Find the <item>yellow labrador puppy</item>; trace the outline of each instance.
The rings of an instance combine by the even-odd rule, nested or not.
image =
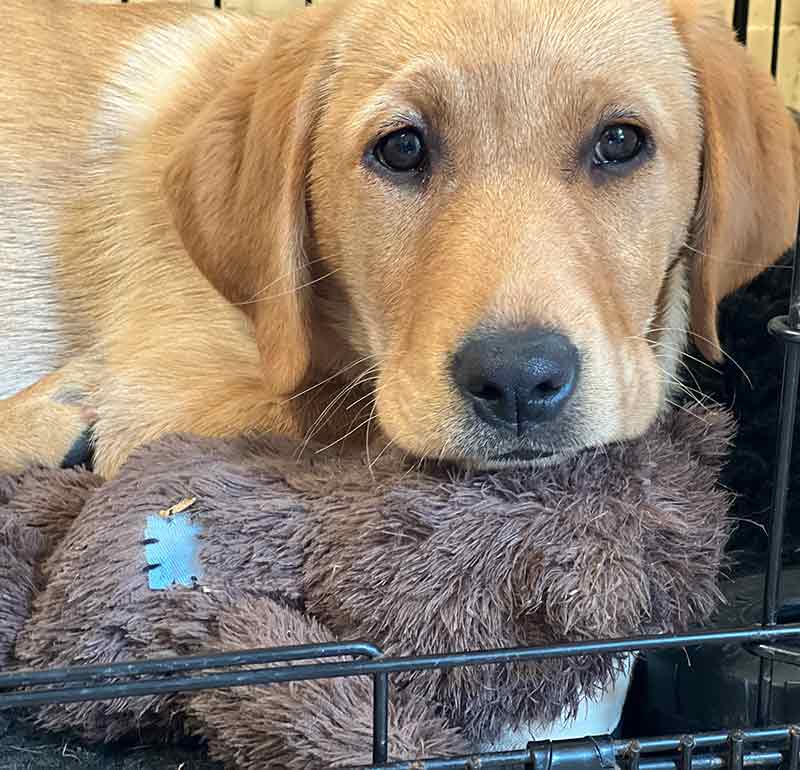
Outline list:
[[[98,471],[112,476],[136,445],[172,430],[224,435],[263,429],[335,442],[368,429],[417,456],[438,456],[473,465],[551,461],[581,448],[637,436],[664,407],[689,329],[708,357],[717,358],[716,303],[778,257],[793,240],[799,196],[800,139],[772,81],[756,69],[729,29],[695,0],[479,0],[338,0],[275,22],[170,6],[86,6],[62,0],[4,0],[0,49],[0,470],[59,463],[91,425]]]

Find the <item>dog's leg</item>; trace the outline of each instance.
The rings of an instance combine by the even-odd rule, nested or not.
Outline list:
[[[90,459],[90,429],[95,417],[89,403],[84,370],[78,365],[68,365],[44,377],[36,383],[11,397],[0,401],[0,473],[15,473],[33,465],[63,467],[81,464]]]

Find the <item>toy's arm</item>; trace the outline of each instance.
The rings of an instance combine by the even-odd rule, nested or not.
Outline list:
[[[271,768],[310,770],[371,764],[372,684],[368,677],[359,677],[199,692],[190,698],[189,711],[201,731],[208,736],[211,754],[240,770]],[[313,619],[270,599],[261,598],[239,602],[219,616],[219,649],[224,651],[338,641],[330,632]],[[389,753],[393,760],[464,754],[468,749],[459,731],[451,728],[423,702],[405,702],[395,689],[390,701],[389,728],[390,732]]]
[[[43,588],[47,574],[47,561],[92,492],[101,482],[100,478],[87,472],[60,470],[33,469],[20,477],[0,476],[0,563],[3,567],[0,571],[0,669],[15,665],[13,654],[18,634],[28,619],[35,594]]]

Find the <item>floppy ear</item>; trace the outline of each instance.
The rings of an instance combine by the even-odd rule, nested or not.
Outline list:
[[[306,185],[311,141],[323,87],[323,42],[329,14],[323,9],[300,12],[276,24],[266,41],[264,53],[236,69],[226,85],[190,124],[168,161],[163,178],[163,189],[181,240],[200,271],[225,298],[239,306],[251,319],[269,383],[280,396],[297,388],[310,364],[308,276],[309,229],[307,220]]]
[[[710,360],[722,360],[717,329],[717,305],[723,297],[747,283],[789,249],[795,237],[800,193],[800,134],[770,74],[759,70],[743,46],[737,42],[729,24],[706,9],[702,0],[673,0],[675,22],[694,66],[702,106],[704,130],[703,167],[690,253],[690,328],[699,350]]]

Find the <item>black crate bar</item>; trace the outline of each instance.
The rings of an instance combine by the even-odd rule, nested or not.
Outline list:
[[[736,0],[733,13],[733,26],[738,40],[747,45],[749,18],[749,0]],[[782,0],[774,0],[773,28],[772,33],[771,64],[771,72],[774,77],[777,73],[781,29],[782,9]]]
[[[694,633],[650,636],[534,647],[467,652],[427,656],[384,658],[376,646],[359,642],[291,647],[149,661],[0,674],[0,709],[31,707],[39,705],[187,692],[226,687],[250,686],[357,676],[373,676],[373,766],[381,767],[388,758],[388,729],[389,673],[499,664],[592,654],[611,654],[702,645],[745,644],[765,644],[800,638],[800,623],[761,628],[703,631]],[[344,656],[358,656],[367,659],[274,667],[275,663]],[[517,751],[488,757],[482,767],[492,767],[491,761],[514,762]],[[452,765],[431,764],[433,768],[464,767],[463,763]],[[195,673],[220,668],[235,669],[218,673]],[[42,685],[77,683],[66,687],[42,687]],[[139,676],[135,681],[114,681]],[[699,766],[689,757],[692,767]]]
[[[612,770],[616,767],[626,770],[725,770],[742,770],[746,768],[784,766],[785,770],[797,770],[800,759],[800,726],[782,726],[767,729],[741,730],[627,740],[614,740],[607,736],[552,742],[548,741],[532,742],[523,750],[452,758],[421,760],[349,769],[354,770],[471,770],[507,767],[512,764],[536,770]]]
[[[734,7],[733,18],[733,26],[738,40],[744,44],[747,44],[747,36],[749,16],[749,0],[736,0]]]
[[[777,74],[778,56],[781,29],[782,7],[782,0],[774,0],[775,4],[773,22],[773,32],[771,58],[771,72],[774,78]]]
[[[793,246],[792,273],[789,309],[786,315],[773,318],[768,325],[769,332],[783,343],[785,350],[778,420],[778,433],[769,538],[769,552],[764,590],[762,622],[765,628],[777,624],[781,594],[782,548],[789,490],[791,457],[796,419],[798,388],[800,380],[800,265],[798,252],[800,237],[800,215],[799,211],[795,242]],[[755,650],[760,656],[757,707],[757,725],[762,726],[769,725],[773,694],[773,676],[775,659],[800,664],[800,656],[795,649],[777,648],[771,645],[762,645]],[[774,0],[771,69],[773,78],[777,74],[782,12],[782,0]],[[745,43],[748,8],[748,0],[735,0],[734,25],[738,30],[737,21],[745,25]]]
[[[248,650],[232,653],[221,653],[108,664],[65,667],[33,671],[19,671],[7,674],[0,674],[0,690],[70,682],[85,682],[151,675],[164,675],[213,669],[226,669],[319,658],[342,657],[358,657],[377,658],[382,655],[380,649],[374,645],[357,642],[353,643],[328,643],[313,645],[300,645],[266,649]],[[0,691],[0,708],[4,697]]]
[[[229,654],[192,657],[194,663],[187,665],[186,658],[174,658],[157,661],[129,662],[105,666],[71,667],[41,671],[17,671],[0,675],[0,710],[12,708],[205,690],[224,687],[239,687],[358,676],[371,676],[470,666],[522,663],[544,659],[591,655],[611,655],[703,645],[747,644],[755,645],[800,639],[800,623],[763,627],[752,627],[678,634],[654,635],[544,646],[472,651],[423,656],[381,657],[378,648],[360,643],[326,644],[262,650],[234,654],[235,662],[230,664]],[[276,667],[274,663],[351,655],[354,647],[360,656],[367,647],[372,651],[367,659],[333,662],[325,662]],[[9,692],[3,690],[40,687],[44,684],[60,684],[66,682],[84,683],[73,686]],[[118,680],[150,672],[157,667],[157,675],[113,683],[90,683],[101,679]],[[377,728],[382,731],[388,719],[388,708],[379,708]],[[234,667],[233,671],[196,674],[197,670]],[[172,676],[187,671],[186,676]]]
[[[790,479],[791,454],[795,427],[798,386],[800,382],[800,266],[798,262],[798,240],[800,236],[800,216],[799,212],[797,237],[793,249],[792,280],[788,314],[774,318],[769,323],[769,331],[785,344],[784,364],[778,423],[779,431],[777,443],[775,472],[769,540],[769,548],[763,605],[763,626],[776,626],[780,599],[781,557]],[[761,726],[769,723],[772,697],[773,656],[762,656],[760,663],[758,700],[758,719]]]

